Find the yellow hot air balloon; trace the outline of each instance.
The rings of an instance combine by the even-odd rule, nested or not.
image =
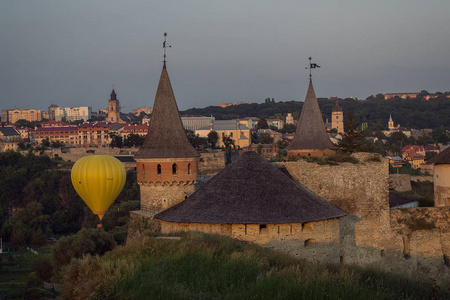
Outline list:
[[[93,155],[81,158],[72,166],[71,177],[72,183],[76,191],[92,211],[94,214],[98,215],[101,221],[105,213],[123,189],[126,179],[126,174],[124,166],[119,160],[114,157],[105,155]]]

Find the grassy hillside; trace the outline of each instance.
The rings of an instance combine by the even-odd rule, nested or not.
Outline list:
[[[129,242],[127,246],[119,247],[102,257],[87,256],[80,260],[73,261],[66,269],[63,288],[63,298],[70,299],[247,299],[450,299],[450,293],[426,283],[420,283],[376,271],[298,261],[288,256],[254,245],[243,243],[221,236],[191,233],[183,236],[180,240],[162,240],[144,236],[140,236]]]

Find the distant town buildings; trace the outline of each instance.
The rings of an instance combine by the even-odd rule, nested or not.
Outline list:
[[[385,93],[384,96],[385,100],[397,97],[399,97],[403,99],[411,98],[415,98],[420,94],[418,93]]]
[[[150,115],[152,112],[153,108],[151,107],[140,107],[142,108],[132,109],[132,113],[137,116],[138,116],[143,112],[148,115]]]
[[[244,102],[240,101],[242,102],[237,102],[223,103],[219,103],[219,106],[223,108],[230,106],[238,105],[247,104],[251,104],[249,103]]]
[[[91,118],[91,107],[86,106],[83,106],[79,107],[72,107],[74,108],[66,107],[54,107],[52,111],[52,115],[54,112],[54,120],[57,121],[73,122],[76,121],[86,121]]]
[[[185,129],[194,131],[203,127],[209,126],[211,122],[214,122],[215,118],[212,116],[208,117],[196,115],[195,116],[183,115],[182,114],[181,119],[183,126]]]
[[[41,110],[33,109],[5,109],[1,111],[1,118],[3,122],[10,123],[15,123],[20,120],[25,120],[30,122],[41,121],[42,119],[42,115],[43,115]]]
[[[229,137],[234,141],[235,147],[242,148],[249,146],[251,144],[250,129],[246,126],[242,124],[237,120],[214,120],[211,124],[202,128],[195,130],[195,134],[199,134],[200,137],[207,137],[209,132],[214,131],[218,132],[219,139],[216,146],[221,147],[225,147],[224,140],[225,137]]]
[[[288,113],[286,117],[286,124],[294,124],[294,118],[292,114],[293,113]]]

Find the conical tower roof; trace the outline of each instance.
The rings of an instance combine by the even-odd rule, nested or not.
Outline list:
[[[185,133],[180,116],[166,67],[164,62],[156,95],[148,131],[148,133],[140,150],[135,154],[134,158],[183,158],[200,157],[198,153],[189,142]]]
[[[248,151],[210,180],[186,200],[156,215],[156,219],[172,222],[225,224],[273,224],[309,222],[342,217],[346,215],[346,212],[327,202],[292,179],[253,151]]]
[[[334,146],[333,145],[326,131],[319,106],[311,80],[310,81],[308,89],[302,109],[300,118],[295,135],[291,143],[286,149],[289,150],[318,149],[328,149]]]
[[[335,106],[332,110],[332,112],[341,112],[343,111],[341,107],[339,105],[337,100]]]
[[[117,96],[115,91],[113,87],[110,97],[110,101],[115,101],[117,100]]]

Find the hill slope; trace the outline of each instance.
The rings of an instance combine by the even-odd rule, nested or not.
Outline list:
[[[191,233],[178,240],[156,239],[145,236],[137,236],[124,247],[120,247],[100,258],[89,256],[71,263],[65,272],[62,298],[71,299],[206,299],[368,299],[449,299],[450,291],[441,290],[426,283],[419,283],[403,278],[375,271],[303,262],[282,254],[254,245],[246,244],[221,236]]]

